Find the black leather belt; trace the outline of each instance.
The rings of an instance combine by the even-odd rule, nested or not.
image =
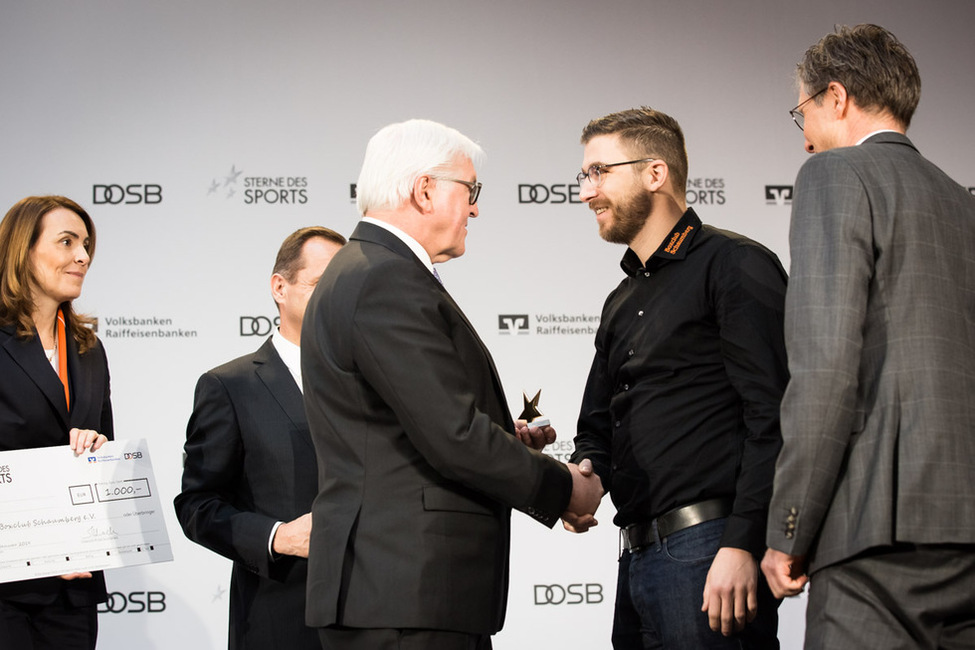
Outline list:
[[[621,530],[623,545],[626,550],[633,550],[654,543],[653,522],[657,523],[657,533],[661,539],[689,527],[711,520],[729,516],[733,507],[733,500],[729,498],[718,498],[704,501],[674,509],[650,522],[632,524]]]

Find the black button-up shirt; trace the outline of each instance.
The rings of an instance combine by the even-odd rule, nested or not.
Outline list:
[[[589,458],[618,510],[615,522],[619,526],[648,521],[674,508],[717,497],[733,497],[734,505],[721,545],[742,548],[759,555],[764,551],[767,510],[771,495],[775,460],[780,447],[779,406],[788,378],[783,331],[784,300],[787,276],[776,256],[763,246],[738,234],[704,225],[690,208],[645,265],[630,248],[620,263],[627,276],[606,300],[595,342],[596,352],[584,395],[572,461]]]

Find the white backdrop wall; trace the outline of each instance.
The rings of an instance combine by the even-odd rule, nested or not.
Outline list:
[[[567,458],[591,355],[595,322],[605,296],[619,280],[621,248],[602,242],[572,183],[581,161],[579,134],[589,119],[620,109],[647,104],[676,116],[685,130],[690,158],[689,203],[710,223],[750,235],[774,249],[787,267],[788,191],[806,154],[787,112],[796,102],[793,67],[806,48],[838,23],[876,22],[890,28],[915,54],[925,86],[911,135],[920,150],[975,192],[973,108],[975,104],[975,3],[965,0],[825,0],[797,3],[774,0],[593,1],[429,0],[422,2],[216,1],[152,3],[115,0],[8,2],[0,8],[0,141],[3,149],[0,200],[3,210],[27,194],[60,193],[80,201],[98,226],[98,251],[78,307],[99,318],[99,333],[110,357],[117,436],[149,439],[176,560],[169,564],[108,572],[112,600],[102,615],[99,648],[217,649],[226,645],[228,562],[185,540],[169,505],[179,489],[183,437],[196,379],[204,370],[258,347],[275,312],[268,290],[270,270],[279,242],[297,227],[319,223],[349,234],[358,218],[350,194],[368,137],[386,123],[420,116],[451,124],[480,142],[488,152],[479,218],[471,223],[467,255],[443,267],[444,280],[494,353],[515,415],[521,409],[521,392],[543,388],[542,406],[561,434],[549,453]],[[618,539],[608,498],[599,513],[602,525],[582,537],[544,529],[522,515],[514,514],[512,572],[507,624],[494,641],[499,650],[539,647],[609,647]],[[780,633],[784,649],[802,646],[802,598],[784,603]],[[263,178],[280,184],[281,191],[258,194]]]

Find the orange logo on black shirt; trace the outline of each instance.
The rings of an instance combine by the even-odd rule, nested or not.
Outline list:
[[[674,232],[670,241],[664,251],[665,252],[671,254],[676,254],[688,235],[694,228],[693,226],[687,226],[683,232]]]

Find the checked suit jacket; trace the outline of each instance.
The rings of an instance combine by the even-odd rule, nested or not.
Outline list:
[[[786,341],[791,379],[782,403],[783,447],[778,461],[767,536],[768,546],[793,555],[808,555],[811,573],[872,548],[894,543],[943,544],[975,542],[975,241],[975,197],[923,157],[905,135],[887,132],[874,135],[858,146],[835,149],[814,155],[802,166],[795,187],[790,238],[792,266],[786,302]]]

